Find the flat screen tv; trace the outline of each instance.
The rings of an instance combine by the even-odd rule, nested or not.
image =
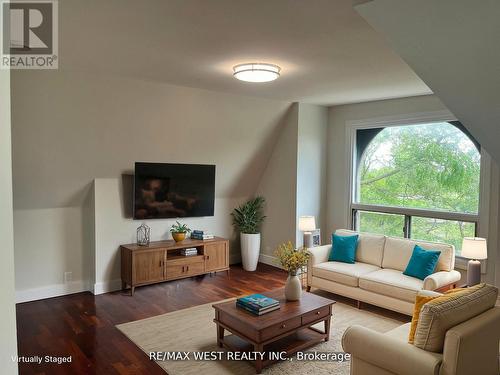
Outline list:
[[[195,217],[214,216],[215,182],[215,165],[179,164],[135,162],[134,191],[134,220],[149,219]]]

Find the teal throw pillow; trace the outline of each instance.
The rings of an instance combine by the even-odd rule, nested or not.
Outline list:
[[[332,240],[332,247],[331,251],[329,255],[329,261],[335,261],[347,263],[355,263],[355,258],[357,246],[358,239],[358,235],[346,236],[341,236],[333,233]]]
[[[412,255],[406,268],[403,274],[405,275],[414,277],[423,280],[428,276],[434,272],[437,263],[440,255],[441,251],[435,250],[426,250],[417,245],[415,245]]]

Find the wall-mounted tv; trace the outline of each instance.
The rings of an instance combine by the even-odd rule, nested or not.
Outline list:
[[[135,162],[134,191],[134,220],[150,219],[214,216],[215,182],[215,165],[181,164]]]

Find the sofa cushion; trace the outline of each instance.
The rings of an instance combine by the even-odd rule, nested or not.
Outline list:
[[[388,296],[414,303],[417,292],[421,290],[423,286],[423,281],[416,278],[404,275],[400,270],[388,269],[381,269],[376,271],[360,276],[359,281],[359,287],[366,290]]]
[[[405,275],[415,277],[419,279],[423,280],[434,272],[438,259],[440,255],[441,251],[437,250],[425,250],[418,245],[415,245],[412,255],[404,272],[402,273]]]
[[[312,275],[324,279],[340,283],[345,285],[357,287],[359,286],[358,280],[360,276],[381,269],[378,267],[373,265],[357,262],[353,264],[340,262],[333,262],[329,261],[315,265],[312,269]]]
[[[414,339],[414,345],[422,349],[433,352],[442,352],[446,333],[449,329],[486,311],[495,306],[498,294],[498,289],[493,286],[485,284],[480,284],[475,286],[443,295],[428,302],[422,307],[420,314]]]
[[[343,229],[339,229],[334,233],[344,236],[359,234],[358,243],[356,253],[356,261],[374,265],[381,268],[384,246],[386,238],[384,235],[380,235],[364,233],[360,233],[348,230]]]
[[[385,243],[383,254],[382,267],[404,271],[412,255],[415,244],[426,250],[437,250],[441,251],[438,261],[436,265],[435,272],[442,271],[449,271],[454,269],[454,246],[446,244],[411,240],[399,238],[387,237]]]
[[[358,238],[359,237],[357,234],[345,236],[333,233],[332,238],[332,247],[331,251],[329,255],[329,261],[335,261],[353,264],[355,263]]]

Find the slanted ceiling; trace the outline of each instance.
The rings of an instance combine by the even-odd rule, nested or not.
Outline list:
[[[369,23],[387,39],[394,49],[466,127],[497,162],[500,162],[500,50],[498,46],[500,38],[500,1],[496,0],[471,1],[467,0],[374,0],[354,7]]]

